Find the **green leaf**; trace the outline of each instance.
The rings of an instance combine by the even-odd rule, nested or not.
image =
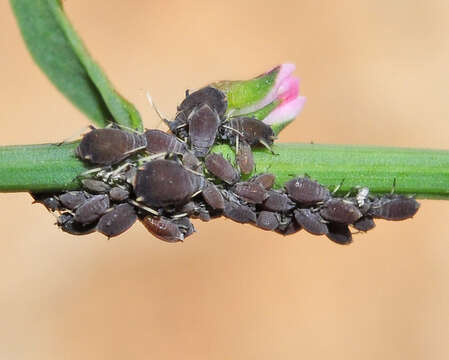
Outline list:
[[[113,121],[122,126],[138,130],[143,130],[142,122],[138,113],[134,106],[117,93],[99,66],[95,63],[67,18],[61,7],[61,2],[57,0],[10,0],[25,42],[35,61],[54,84],[67,98],[90,118],[93,122],[102,127]]]

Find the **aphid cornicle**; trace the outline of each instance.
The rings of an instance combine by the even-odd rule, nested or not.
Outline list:
[[[420,204],[413,198],[401,195],[391,195],[380,198],[373,202],[370,209],[368,213],[375,218],[397,221],[404,220],[413,217],[419,209]]]
[[[230,185],[234,184],[238,181],[240,177],[238,173],[229,161],[226,160],[221,154],[215,153],[211,153],[206,156],[205,161],[205,165],[208,171],[214,175],[221,180],[225,182]]]
[[[298,177],[287,182],[285,185],[286,190],[291,199],[295,200],[294,201],[303,205],[311,205],[315,204],[319,202],[323,202],[329,199],[331,195],[328,189],[317,182],[307,177]]]
[[[341,245],[346,245],[351,243],[352,241],[352,236],[350,231],[347,225],[346,224],[336,223],[329,223],[328,226],[328,232],[326,235],[329,239]]]
[[[67,209],[74,210],[83,204],[88,198],[88,196],[86,192],[82,191],[72,191],[61,194],[59,198],[62,205]]]
[[[240,182],[236,184],[232,187],[233,193],[237,195],[241,199],[249,203],[256,204],[261,204],[267,197],[267,193],[263,186],[257,183],[253,182]]]
[[[215,141],[219,125],[220,125],[220,119],[218,113],[212,109],[206,103],[193,109],[188,118],[189,132],[189,139],[192,150],[196,156],[203,157],[208,153]]]
[[[95,195],[87,200],[80,206],[76,210],[74,220],[79,223],[84,225],[92,223],[99,219],[107,210],[110,204],[108,195]]]
[[[362,217],[363,214],[355,204],[348,200],[340,198],[332,198],[325,202],[325,203],[320,210],[320,214],[325,220],[346,224],[352,224]]]
[[[204,185],[204,178],[187,170],[180,164],[172,160],[158,159],[147,163],[138,169],[134,182],[134,190],[137,201],[142,202],[152,208],[162,208],[170,206],[180,206],[186,203],[192,196],[195,193],[202,189]]]
[[[258,214],[256,224],[259,228],[261,228],[265,230],[275,230],[279,225],[279,221],[278,216],[276,213],[268,211],[262,211]]]
[[[280,191],[271,190],[267,192],[268,198],[264,201],[262,206],[265,210],[284,213],[289,211],[295,208],[295,203],[284,193],[278,192]]]
[[[147,130],[144,132],[144,136],[146,139],[146,148],[148,152],[152,154],[165,153],[171,153],[184,154],[186,151],[186,145],[175,136],[157,129],[153,129],[151,130]]]
[[[113,165],[132,155],[135,151],[144,147],[146,142],[144,137],[140,134],[132,133],[123,130],[112,128],[105,128],[101,129],[95,129],[85,134],[76,150],[76,155],[81,159],[89,162],[93,164],[104,165]]]
[[[97,225],[97,231],[98,231],[108,237],[112,237],[117,236],[127,230],[135,223],[137,219],[137,215],[134,207],[126,203],[124,203],[116,206],[112,209],[104,214],[100,219]]]
[[[184,240],[184,235],[181,231],[178,225],[174,222],[164,217],[159,217],[147,216],[140,220],[149,232],[156,237],[164,241],[172,243],[178,242]]]
[[[224,216],[233,220],[240,223],[247,223],[251,222],[255,223],[257,220],[256,213],[247,206],[238,203],[227,201],[224,208]]]
[[[266,190],[270,190],[273,186],[275,182],[275,177],[273,174],[267,173],[262,173],[251,178],[249,181],[254,182],[256,182],[262,185]]]
[[[295,218],[298,224],[302,226],[305,230],[312,234],[317,235],[324,235],[328,233],[328,227],[323,221],[323,220],[319,214],[313,212],[309,209],[295,209],[294,214]]]
[[[238,146],[238,150],[236,156],[236,161],[242,174],[249,174],[253,171],[254,167],[254,161],[253,154],[251,148],[245,141],[241,141]]]
[[[244,117],[237,117],[230,120],[229,125],[234,131],[230,130],[230,132],[228,136],[231,144],[235,144],[235,136],[239,136],[239,139],[244,141],[250,146],[254,146],[260,144],[268,146],[272,145],[274,139],[276,138],[274,132],[270,126],[266,124],[261,121],[254,118]],[[235,135],[235,131],[239,134]]]

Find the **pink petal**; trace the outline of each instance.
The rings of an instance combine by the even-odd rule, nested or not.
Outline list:
[[[286,122],[294,119],[301,111],[305,103],[306,98],[304,96],[300,96],[288,102],[284,102],[270,113],[263,121],[265,124],[271,125]]]
[[[299,79],[295,77],[291,76],[290,76],[284,80],[280,85],[278,90],[278,94],[277,98],[281,99],[283,101],[287,102],[296,98],[299,94]]]

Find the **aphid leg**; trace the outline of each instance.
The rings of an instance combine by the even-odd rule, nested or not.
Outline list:
[[[147,162],[151,161],[155,159],[162,158],[164,158],[169,154],[165,152],[163,153],[161,153],[148,156],[144,157],[141,158],[137,160],[138,166],[140,166],[146,163]]]
[[[237,130],[232,127],[226,125],[222,125],[222,127],[230,130],[237,133],[238,135],[243,136],[243,132],[242,134],[241,132]]]
[[[84,172],[79,175],[80,177],[84,177],[85,176],[93,173],[97,173],[103,170],[104,168],[99,167],[97,168],[90,169]]]
[[[136,201],[131,199],[127,201],[135,206],[140,208],[154,215],[159,216],[159,212],[142,204],[138,202],[139,198],[137,198]]]
[[[140,151],[146,149],[146,146],[140,146],[142,147],[138,147],[134,149],[128,151],[123,154],[127,155],[132,154]]]
[[[239,138],[240,138],[238,134],[236,137],[236,151],[235,149],[236,154],[238,154],[239,148]]]
[[[147,99],[151,107],[153,108],[160,120],[155,128],[159,128],[162,123],[164,123],[168,126],[169,126],[169,122],[168,121],[161,113],[153,101],[153,100],[148,90],[146,93],[146,95]]]
[[[259,139],[259,142],[265,147],[274,155],[279,155],[279,154],[274,152],[268,143],[263,139]]]

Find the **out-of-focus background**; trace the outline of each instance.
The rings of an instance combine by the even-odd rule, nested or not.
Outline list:
[[[287,238],[224,220],[196,224],[198,232],[181,245],[168,244],[151,237],[139,223],[120,237],[108,240],[97,234],[77,238],[63,233],[53,225],[55,220],[41,205],[32,205],[28,194],[0,194],[0,358],[5,359],[295,359],[445,359],[449,358],[449,201],[424,201],[415,219],[397,223],[380,221],[371,233],[356,235],[352,245],[343,247],[304,232]],[[442,0],[416,1],[318,1],[288,0],[281,2],[239,1],[158,1],[85,0],[64,2],[66,11],[93,54],[121,93],[138,106],[147,127],[155,126],[158,120],[143,96],[148,89],[163,113],[173,115],[187,88],[197,88],[213,80],[250,78],[286,60],[295,63],[301,80],[301,92],[308,98],[304,111],[281,135],[279,141],[379,145],[431,148],[449,148],[449,2]],[[23,43],[7,1],[0,1],[1,145],[62,141],[87,125],[87,119],[56,90],[34,64]]]

